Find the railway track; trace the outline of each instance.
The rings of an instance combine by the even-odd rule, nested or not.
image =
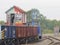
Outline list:
[[[25,44],[28,45],[38,45],[36,44],[40,45],[44,45],[43,44],[40,44],[42,43],[46,40],[49,40],[51,42],[45,42],[50,44],[47,44],[48,45],[60,45],[60,39],[50,36],[46,36],[44,37],[39,41],[33,42],[29,44]],[[45,44],[44,44],[45,45],[47,45]]]
[[[60,45],[60,39],[54,38],[56,37],[48,36],[46,37],[42,37],[44,38],[40,41],[43,42],[44,40],[48,40],[47,39],[51,41],[52,42],[47,45]]]

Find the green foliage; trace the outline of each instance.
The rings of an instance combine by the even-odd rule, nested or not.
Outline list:
[[[35,9],[33,9],[27,12],[27,22],[31,22],[32,20],[32,12],[37,12],[37,19],[33,20],[40,23],[41,30],[45,33],[52,33],[53,31],[54,26],[60,26],[60,21],[55,20],[51,20],[47,19],[46,18],[44,15],[39,12],[39,10]],[[38,16],[38,14],[39,14],[39,15]]]
[[[35,9],[33,9],[29,10],[27,13],[26,11],[27,17],[27,22],[31,22],[33,18],[35,22],[36,21],[39,21],[40,17],[40,15],[39,10]]]
[[[44,34],[48,34],[49,32],[49,34],[53,33],[53,30],[46,29],[41,32]]]
[[[4,25],[6,23],[4,21],[0,21],[0,25]]]

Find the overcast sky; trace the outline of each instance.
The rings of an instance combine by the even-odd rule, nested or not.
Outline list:
[[[49,19],[55,19],[60,20],[60,0],[0,0],[0,20],[6,20],[6,16],[5,11],[9,9],[11,7],[15,5],[21,8],[26,11],[31,10],[29,9],[35,8],[39,10],[40,12],[41,13]]]

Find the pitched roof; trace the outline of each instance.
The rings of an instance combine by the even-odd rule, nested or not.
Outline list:
[[[10,11],[10,10],[14,8],[16,12],[17,11],[18,11],[22,13],[25,13],[25,11],[20,8],[16,6],[11,7],[8,11],[7,9],[6,13]]]

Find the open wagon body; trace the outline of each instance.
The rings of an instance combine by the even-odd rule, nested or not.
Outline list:
[[[2,36],[1,34],[1,39],[5,41],[6,42],[8,42],[8,44],[12,41],[15,45],[15,43],[18,44],[18,42],[21,43],[26,43],[26,40],[31,41],[35,40],[38,35],[38,27],[36,26],[7,26],[3,25],[2,27],[1,25],[1,30],[2,34],[1,32]]]

